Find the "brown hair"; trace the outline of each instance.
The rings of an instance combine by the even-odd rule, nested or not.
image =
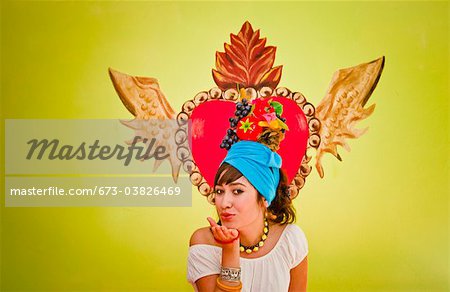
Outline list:
[[[295,209],[290,198],[289,183],[285,171],[280,168],[280,178],[275,197],[268,208],[269,215],[268,218],[271,222],[282,224],[294,223],[296,219]],[[228,163],[223,163],[217,171],[214,181],[214,186],[224,184],[228,184],[238,179],[244,175],[241,172]],[[258,192],[258,202],[263,202],[263,196]],[[214,197],[211,201],[214,202]]]

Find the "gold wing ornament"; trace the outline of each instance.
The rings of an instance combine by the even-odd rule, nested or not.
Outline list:
[[[316,117],[320,120],[321,124],[319,135],[321,140],[316,152],[316,162],[315,166],[321,178],[325,175],[321,161],[324,154],[328,152],[334,155],[338,160],[342,161],[342,159],[337,151],[337,145],[341,146],[349,152],[350,148],[346,142],[345,138],[357,138],[364,134],[368,128],[362,129],[354,129],[355,124],[371,115],[376,107],[374,103],[369,108],[364,108],[367,102],[375,88],[381,75],[384,66],[385,60],[384,56],[371,62],[365,63],[352,67],[339,70],[334,74],[326,95],[319,104],[316,109]]]
[[[135,131],[135,136],[141,136],[136,142],[143,142],[148,148],[151,142],[154,149],[160,145],[165,147],[171,165],[173,181],[177,182],[181,165],[181,161],[177,157],[177,146],[173,137],[178,128],[175,118],[176,114],[160,89],[157,79],[153,78],[132,76],[119,72],[109,68],[109,74],[115,89],[121,100],[130,113],[134,115],[136,119],[130,120],[121,120],[121,123]],[[157,170],[163,160],[154,159],[153,172]],[[125,142],[129,145],[133,144],[133,139]]]

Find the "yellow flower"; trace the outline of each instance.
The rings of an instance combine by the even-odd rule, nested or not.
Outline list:
[[[238,128],[241,129],[242,129],[245,134],[248,131],[246,130],[251,130],[251,125],[252,127],[253,122],[251,122],[250,123],[249,118],[247,118],[246,121],[240,121],[241,125],[242,126]]]

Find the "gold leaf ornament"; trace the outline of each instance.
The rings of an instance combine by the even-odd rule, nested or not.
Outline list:
[[[272,67],[274,63],[276,51],[276,47],[272,46],[265,46],[266,42],[266,38],[261,39],[259,30],[254,31],[251,25],[247,20],[243,25],[238,35],[230,34],[231,44],[224,43],[225,52],[216,52],[216,69],[211,70],[215,82],[220,89],[224,90],[232,88],[246,88],[251,87],[257,90],[263,87],[267,87],[276,88],[280,80],[282,71],[282,66]]]

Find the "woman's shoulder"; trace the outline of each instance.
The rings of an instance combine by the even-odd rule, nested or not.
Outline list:
[[[279,253],[281,251],[285,253],[292,254],[298,252],[305,253],[308,249],[308,243],[305,235],[302,229],[297,225],[293,223],[288,223],[284,224],[275,224],[271,227],[274,229],[273,235],[276,241],[272,244]]]
[[[201,244],[213,245],[218,246],[214,239],[209,227],[202,227],[204,228],[200,228],[193,232],[190,239],[190,246]]]
[[[220,274],[221,249],[215,247],[214,241],[208,226],[194,231],[190,239],[190,245],[188,254],[187,277],[188,281],[196,287],[197,287],[195,283],[200,278],[210,275]]]
[[[308,242],[304,232],[298,225],[294,224],[288,224],[286,227],[284,241],[284,245],[286,246],[285,251],[289,253],[294,260],[291,266],[296,266],[308,253]]]
[[[290,240],[295,239],[293,238],[297,239],[294,241],[299,241],[306,242],[306,236],[304,232],[301,227],[293,223],[289,224],[288,223],[285,229],[286,229],[284,233],[286,233],[286,238]]]
[[[276,242],[285,243],[297,243],[300,241],[306,241],[306,237],[305,234],[301,228],[297,225],[293,223],[289,223],[283,224],[276,223],[271,226],[271,230],[273,230],[273,234],[276,239]]]
[[[289,232],[299,235],[304,235],[304,232],[301,227],[294,223],[288,223],[286,227],[287,227]]]
[[[302,238],[306,236],[304,232],[299,226],[294,223],[288,223],[284,224],[276,223],[272,225],[271,224],[271,229],[274,230],[274,234],[278,234],[277,238],[283,239],[285,237],[298,237]]]

